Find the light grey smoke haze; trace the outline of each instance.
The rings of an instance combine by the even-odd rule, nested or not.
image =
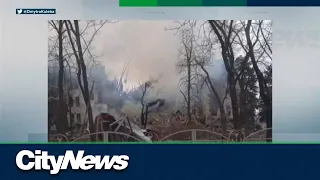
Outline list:
[[[163,88],[163,91],[170,92],[178,91],[178,85],[179,77],[177,74],[175,64],[178,58],[178,49],[180,45],[180,40],[178,36],[175,36],[173,31],[165,30],[165,27],[169,27],[173,25],[174,21],[120,21],[116,23],[112,23],[106,24],[97,36],[93,44],[96,52],[103,55],[98,59],[106,68],[106,72],[109,77],[120,76],[124,65],[126,61],[130,60],[127,86],[136,86],[148,80],[152,77],[157,78],[160,74],[162,77],[156,87],[159,88]]]
[[[89,70],[89,76],[91,77],[95,74],[95,88],[102,90],[102,94],[104,102],[115,107],[120,108],[126,98],[120,96],[116,90],[111,87],[114,77],[120,78],[123,69],[126,62],[130,61],[128,69],[127,83],[124,85],[126,90],[134,86],[136,87],[153,78],[161,77],[157,83],[153,84],[154,88],[144,99],[150,101],[160,98],[166,99],[166,104],[176,104],[178,100],[184,101],[180,92],[179,81],[182,75],[177,74],[176,64],[179,59],[179,48],[181,51],[181,37],[175,34],[175,30],[166,30],[166,28],[177,27],[177,23],[173,21],[152,21],[140,20],[138,21],[120,21],[116,23],[107,23],[99,31],[91,45],[91,53],[100,57],[94,59],[100,62],[106,69],[98,67],[93,70]],[[217,81],[221,78],[221,74],[225,72],[223,64],[217,64],[208,68],[209,73]],[[88,39],[91,37],[93,29],[88,29],[86,34]],[[80,24],[83,30],[87,23],[83,20]],[[160,88],[161,90],[157,97],[154,96]],[[54,31],[48,33],[55,35]],[[97,83],[104,81],[102,84]],[[142,93],[141,89],[138,93]],[[111,84],[108,86],[105,84]]]

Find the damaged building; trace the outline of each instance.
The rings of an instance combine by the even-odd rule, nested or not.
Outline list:
[[[227,118],[230,124],[232,122],[233,118],[232,105],[230,95],[226,94],[228,86],[228,74],[225,67],[223,60],[216,60],[212,66],[207,66],[207,70],[209,73],[214,86],[219,95],[221,101],[223,101],[223,105],[226,112]],[[218,102],[209,87],[208,84],[204,84],[201,80],[198,85],[202,87],[200,94],[204,112],[208,118],[206,120],[208,125],[214,123],[216,128],[221,128],[220,117],[220,110]],[[240,73],[240,66],[244,63],[245,59],[244,57],[240,56],[235,61],[234,65],[238,73]],[[240,94],[240,84],[237,80],[236,89],[237,94]],[[262,124],[256,119],[252,121],[259,126],[264,127],[264,124]],[[239,107],[239,114],[241,109],[240,107],[241,105],[240,99],[238,99]]]

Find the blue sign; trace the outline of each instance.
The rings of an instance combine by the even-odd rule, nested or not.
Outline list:
[[[290,179],[319,179],[320,145],[299,145],[261,144],[254,145],[250,144],[168,144],[82,144],[17,144],[7,145],[1,144],[0,151],[2,155],[0,169],[3,180],[13,178],[18,179],[46,179],[50,178],[67,179],[91,179],[96,178],[107,179],[126,180],[131,179],[172,180],[223,179],[231,180],[236,179],[251,180]]]

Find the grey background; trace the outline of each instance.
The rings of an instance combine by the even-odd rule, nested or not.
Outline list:
[[[48,29],[47,20],[56,19],[117,19],[122,20],[135,19],[174,20],[191,19],[195,20],[212,19],[270,19],[274,21],[273,32],[273,68],[273,130],[275,142],[313,142],[320,141],[320,86],[318,68],[320,64],[320,22],[318,18],[320,14],[320,8],[275,7],[261,8],[256,7],[216,8],[212,7],[180,8],[118,8],[118,0],[57,0],[53,1],[47,0],[1,0],[0,5],[0,142],[22,142],[47,141],[47,35]],[[57,15],[15,15],[15,8],[57,8]]]

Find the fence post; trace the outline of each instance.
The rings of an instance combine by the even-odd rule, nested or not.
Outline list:
[[[192,133],[191,138],[192,136],[192,141],[196,141],[197,140],[196,131],[197,130],[193,130],[191,131]]]
[[[104,138],[104,142],[108,142],[109,140],[108,135],[109,133],[105,131],[103,134],[104,135],[103,138],[104,136],[103,140]]]

